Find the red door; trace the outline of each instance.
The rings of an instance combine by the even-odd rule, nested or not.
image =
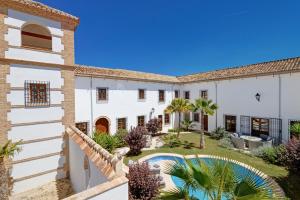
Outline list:
[[[95,126],[96,124],[96,131],[99,133],[107,133],[108,135],[109,131],[109,121],[105,118],[101,118],[97,120]]]
[[[163,115],[158,115],[159,126],[159,130],[162,131]]]

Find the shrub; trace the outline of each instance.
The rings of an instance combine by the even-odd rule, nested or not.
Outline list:
[[[221,139],[229,136],[229,134],[225,129],[221,127],[217,127],[211,134],[211,136],[210,134],[211,138],[219,140]]]
[[[178,139],[176,135],[168,135],[163,137],[166,147],[167,146],[171,148],[177,147],[181,145],[181,141]]]
[[[230,149],[234,148],[234,146],[230,138],[229,137],[225,137],[221,139],[220,138],[218,145],[224,148],[226,148]]]
[[[160,127],[160,124],[158,119],[156,118],[152,119],[150,119],[146,125],[147,131],[153,135],[156,135]]]
[[[129,154],[133,155],[137,155],[142,152],[140,150],[146,146],[146,137],[143,136],[149,134],[145,128],[146,127],[137,126],[139,127],[132,128],[125,138],[126,143],[129,145],[130,149],[130,150]]]
[[[286,164],[290,169],[295,171],[298,172],[300,171],[300,140],[295,138],[292,138],[286,145]]]
[[[290,132],[294,134],[296,138],[297,136],[298,140],[300,136],[300,123],[297,123],[293,124],[290,128]]]
[[[129,174],[127,175],[129,188],[129,199],[132,200],[150,200],[155,198],[159,193],[159,178],[152,174],[151,173],[148,164],[144,162],[145,163],[139,163],[133,164],[129,166]]]
[[[256,149],[251,152],[254,156],[259,157],[268,162],[272,164],[280,165],[284,165],[286,158],[286,149],[284,145],[278,145],[280,146],[272,147],[260,147]]]
[[[108,134],[100,134],[96,132],[93,135],[93,140],[109,152],[112,153],[118,146],[118,142],[119,144],[118,138],[117,138],[114,136],[112,136]]]
[[[127,143],[125,141],[125,137],[127,136],[128,132],[126,129],[120,129],[116,132],[115,136],[117,139],[118,144],[117,145],[118,149],[119,147],[123,147],[126,146]]]
[[[187,119],[182,122],[181,123],[183,127],[184,131],[189,131],[190,126],[192,125],[192,121],[191,121]]]

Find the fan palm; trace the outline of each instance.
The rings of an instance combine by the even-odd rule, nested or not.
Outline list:
[[[171,104],[168,106],[167,107],[165,111],[167,113],[172,113],[179,114],[179,121],[177,133],[177,137],[179,137],[181,125],[181,113],[190,111],[191,109],[191,105],[188,100],[180,98],[175,98],[177,99],[172,100]]]
[[[219,200],[223,199],[238,200],[258,200],[285,199],[280,191],[275,189],[274,182],[268,177],[264,178],[260,172],[256,171],[251,171],[246,169],[243,171],[238,173],[234,170],[234,166],[233,162],[227,159],[215,159],[210,163],[206,163],[198,158],[193,161],[185,158],[183,163],[178,162],[167,163],[165,166],[165,173],[178,178],[182,181],[183,185],[182,187],[174,188],[166,192],[162,192],[161,199],[179,199],[190,200],[199,199],[191,194],[200,191],[204,192],[204,198],[211,200]],[[258,180],[257,176],[263,177]]]
[[[198,98],[200,99],[196,99],[194,104],[192,104],[192,108],[193,112],[201,111],[202,115],[208,115],[212,116],[218,108],[217,104],[213,103],[212,100],[208,100],[204,98]],[[200,148],[205,148],[204,131],[204,117],[202,117],[201,122],[201,129],[200,144]]]
[[[14,156],[16,152],[20,152],[21,150],[22,149],[18,146],[20,145],[22,141],[16,142],[17,143],[12,143],[11,139],[10,141],[9,139],[2,147],[0,144],[0,161],[4,159],[5,158],[9,157],[13,157]]]

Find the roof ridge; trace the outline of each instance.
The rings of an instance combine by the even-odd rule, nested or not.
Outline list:
[[[276,62],[280,62],[290,60],[296,59],[300,58],[300,56],[298,56],[294,57],[282,58],[280,59],[267,61],[259,62],[251,64],[247,64],[236,66],[230,67],[226,67],[219,69],[213,70],[202,72],[198,72],[184,75],[176,76],[176,78],[180,78],[190,76],[202,74],[207,73],[216,72],[226,70],[235,69],[244,68],[246,67],[258,65],[272,63]]]
[[[129,72],[143,74],[149,74],[168,77],[174,78],[178,78],[175,76],[162,74],[150,72],[139,71],[126,69],[114,68],[103,67],[93,66],[87,65],[75,64],[75,66],[82,67],[90,68],[99,69],[109,70],[120,71]]]

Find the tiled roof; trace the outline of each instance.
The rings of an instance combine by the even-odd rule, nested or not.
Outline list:
[[[282,73],[295,71],[299,71],[300,69],[300,57],[297,57],[293,58],[289,58],[280,60],[265,62],[237,67],[218,70],[213,71],[182,76],[177,77],[180,82],[195,82],[199,81],[218,80],[235,78],[251,76],[256,76],[270,74]]]
[[[29,8],[34,9],[31,11],[43,12],[43,11],[50,14],[57,15],[68,18],[76,22],[76,25],[79,24],[79,18],[70,14],[67,13],[51,7],[39,2],[31,0],[1,0],[1,3],[5,3],[9,5],[13,5],[16,6],[22,10],[22,9]]]
[[[141,80],[159,82],[180,83],[184,83],[202,81],[218,80],[227,79],[231,79],[243,77],[256,76],[269,74],[286,73],[296,71],[300,71],[300,57],[296,57],[294,58],[290,58],[279,60],[260,63],[225,69],[207,72],[188,75],[175,77],[176,76],[171,76],[148,73],[139,72],[127,70],[92,67],[88,66],[77,65],[75,71],[76,75],[81,76],[88,76],[92,75],[96,77],[103,77],[119,79],[126,79]]]
[[[77,65],[75,72],[76,75],[84,76],[88,76],[92,75],[96,77],[103,77],[119,79],[127,79],[143,81],[164,82],[174,83],[178,82],[177,78],[174,76],[161,75],[152,73],[147,73],[128,70],[118,69],[113,69],[96,67]]]

